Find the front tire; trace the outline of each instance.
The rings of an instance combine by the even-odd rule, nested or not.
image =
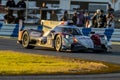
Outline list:
[[[62,37],[59,35],[57,35],[55,39],[55,47],[56,51],[62,51]]]
[[[27,49],[33,49],[35,47],[30,45],[29,46],[30,40],[30,39],[29,35],[27,31],[26,30],[23,34],[22,39],[22,46]]]

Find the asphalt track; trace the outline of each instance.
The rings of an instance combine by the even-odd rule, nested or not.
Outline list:
[[[48,55],[57,56],[68,57],[72,57],[84,59],[93,60],[103,61],[107,62],[120,64],[120,43],[113,44],[113,48],[110,52],[106,53],[93,53],[88,51],[86,52],[73,53],[67,52],[56,52],[56,51],[52,49],[48,49],[39,47],[37,47],[34,49],[25,49],[20,45],[16,43],[16,39],[10,38],[1,38],[0,36],[0,50],[11,50],[21,52],[25,52],[29,54],[37,54]],[[46,75],[34,76],[36,75],[30,76],[0,76],[0,80],[120,80],[120,73],[112,73],[110,74],[104,74],[88,75]]]

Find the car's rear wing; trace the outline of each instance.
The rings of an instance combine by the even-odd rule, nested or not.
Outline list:
[[[46,31],[54,28],[59,25],[75,25],[72,23],[74,22],[70,20],[66,21],[57,21],[45,20],[41,20],[41,23],[43,27],[43,30]]]
[[[45,31],[45,32],[55,27],[61,23],[61,21],[57,21],[45,20],[41,20],[41,23],[43,27],[43,31]]]

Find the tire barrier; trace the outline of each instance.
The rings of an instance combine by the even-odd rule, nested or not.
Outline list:
[[[108,41],[111,41],[109,40],[114,41],[120,41],[120,35],[119,37],[120,33],[120,29],[108,28],[80,28],[80,29],[84,35],[88,36],[90,33],[92,31],[96,33],[98,33],[105,34],[107,37]],[[18,33],[19,25],[17,24],[4,24],[0,23],[0,36],[5,36],[14,37],[18,37]],[[24,25],[22,28],[22,30],[28,29],[43,30],[45,30],[43,29],[45,28],[40,25]]]

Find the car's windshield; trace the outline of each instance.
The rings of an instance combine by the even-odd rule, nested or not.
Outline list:
[[[63,27],[65,26],[61,27],[58,26],[53,29],[57,32],[61,32],[67,34],[78,35],[82,35],[81,31],[79,31],[81,30],[76,27]]]
[[[65,33],[75,35],[81,35],[81,33],[79,29],[77,28],[62,28],[62,32]]]

